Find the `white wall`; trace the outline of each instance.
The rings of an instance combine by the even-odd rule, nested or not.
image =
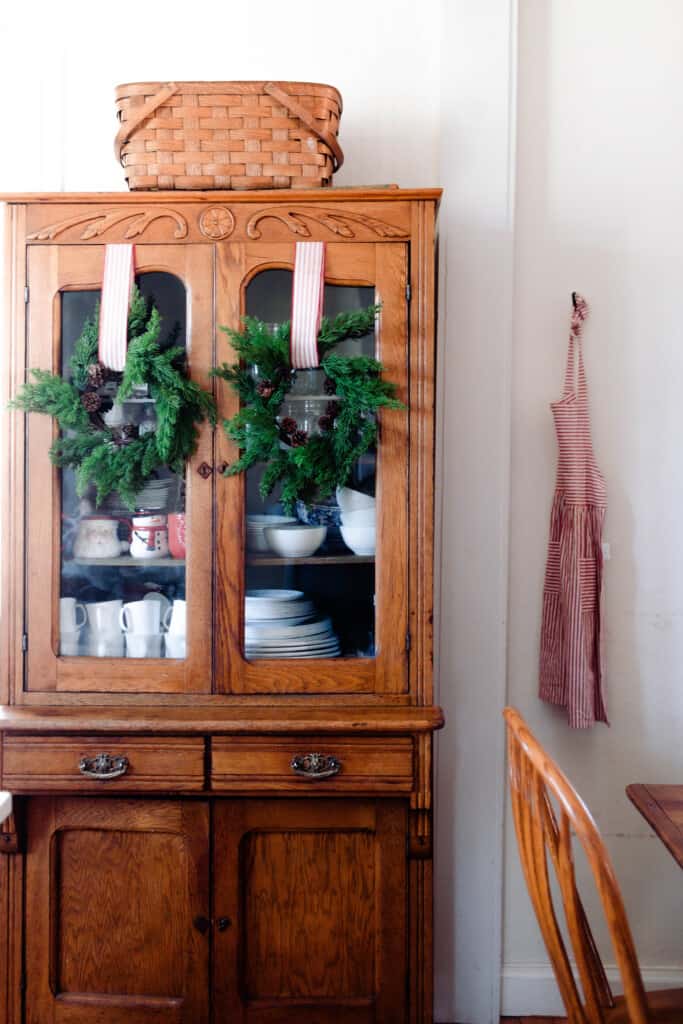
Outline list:
[[[683,91],[683,4],[661,0],[645,4],[630,0],[522,0],[519,26],[518,147],[514,317],[509,620],[509,695],[579,788],[605,834],[622,886],[642,964],[653,980],[662,975],[683,984],[683,878],[680,870],[625,797],[624,786],[632,781],[683,780],[683,532],[680,525],[683,502],[683,430],[680,230],[683,226],[683,137],[679,130]],[[609,501],[605,538],[612,544],[605,582],[607,689],[611,729],[600,726],[584,733],[568,731],[561,714],[536,699],[541,586],[557,451],[547,402],[561,393],[571,290],[586,295],[593,311],[585,331],[585,349],[596,454],[607,481]],[[517,866],[517,855],[509,828],[505,867],[504,1006],[510,1012],[554,1012],[543,964],[546,960]]]
[[[442,0],[421,0],[418,18],[413,0],[346,0],[343,10],[311,0],[299,0],[296,6],[271,0],[258,3],[201,3],[193,6],[179,0],[130,6],[70,0],[56,5],[48,0],[30,0],[22,6],[6,4],[0,16],[0,78],[5,96],[3,154],[0,182],[3,189],[114,190],[125,188],[122,172],[112,156],[115,130],[114,86],[131,81],[182,80],[299,79],[333,84],[339,88],[345,102],[341,138],[347,162],[335,179],[337,185],[399,182],[403,186],[438,183],[439,25]]]

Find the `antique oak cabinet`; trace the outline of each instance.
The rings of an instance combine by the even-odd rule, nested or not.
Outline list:
[[[0,788],[14,794],[14,812],[0,832],[0,1023],[8,1024],[145,1024],[149,1022],[260,1024],[413,1024],[432,1020],[432,742],[443,721],[432,691],[434,364],[434,242],[439,191],[380,188],[237,193],[35,194],[5,196],[7,305],[3,409],[4,434],[0,675]],[[162,473],[135,502],[176,531],[170,552],[150,560],[129,553],[131,515],[114,493],[97,508],[92,495],[77,496],[72,473],[52,468],[47,452],[55,431],[50,418],[7,411],[7,403],[34,366],[67,374],[75,340],[97,304],[106,243],[135,243],[137,283],[161,313],[164,342],[185,345],[192,378],[216,391],[220,419],[235,413],[236,398],[209,370],[232,355],[222,325],[236,327],[246,313],[273,324],[290,318],[294,241],[308,239],[327,242],[325,309],[329,314],[381,302],[375,332],[343,350],[378,355],[406,407],[380,415],[378,447],[357,464],[350,489],[375,514],[376,549],[353,551],[342,540],[335,497],[297,513],[325,518],[328,534],[319,552],[288,559],[271,550],[260,517],[281,514],[276,495],[261,499],[257,467],[244,476],[223,475],[235,454],[222,431],[205,425],[184,479]],[[330,397],[313,370],[296,376],[286,413],[312,431]],[[148,600],[158,607],[137,639],[121,632],[120,608]],[[137,429],[154,429],[154,404],[143,388],[125,413]],[[120,548],[105,558],[97,546],[98,529]],[[300,618],[281,612],[286,600],[297,600]],[[178,629],[159,638],[161,617]]]

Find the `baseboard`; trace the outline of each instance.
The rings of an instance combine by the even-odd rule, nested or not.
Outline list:
[[[508,964],[503,967],[501,979],[501,1016],[537,1015],[542,1016],[564,1016],[565,1012],[551,967],[547,963],[529,964]],[[683,988],[683,967],[673,966],[669,967],[642,967],[642,973],[646,989]],[[606,971],[610,985],[615,993],[621,992],[617,967],[606,966]]]

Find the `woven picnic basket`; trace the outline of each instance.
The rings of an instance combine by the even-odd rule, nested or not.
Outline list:
[[[344,159],[337,137],[342,108],[341,94],[332,86],[310,83],[292,82],[152,82],[121,85],[116,88],[116,103],[120,126],[114,145],[130,190],[315,188],[328,185]]]

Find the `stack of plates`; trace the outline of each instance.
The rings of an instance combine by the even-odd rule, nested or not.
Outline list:
[[[174,481],[169,478],[162,480],[154,480],[148,481],[140,492],[135,496],[135,507],[138,509],[160,511],[165,511],[168,507],[169,492]]]
[[[247,591],[245,602],[245,654],[248,659],[261,658],[327,658],[340,656],[340,645],[329,618],[321,617],[317,612],[312,601],[308,600],[303,592],[294,590],[271,589]]]

